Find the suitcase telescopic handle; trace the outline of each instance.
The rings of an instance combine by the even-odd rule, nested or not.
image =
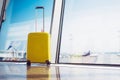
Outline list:
[[[42,9],[43,11],[43,29],[40,31],[44,32],[45,27],[44,14],[44,7],[42,6],[38,6],[34,9]],[[34,31],[37,31],[37,22],[36,20],[36,24],[35,27],[36,25],[36,30]],[[37,17],[37,16],[36,15],[36,17]]]

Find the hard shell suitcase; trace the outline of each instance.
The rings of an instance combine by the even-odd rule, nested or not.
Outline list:
[[[28,42],[27,47],[27,58],[28,62],[27,60],[27,65],[29,65],[34,62],[35,63],[45,63],[50,64],[50,37],[49,33],[45,32],[44,31],[44,7],[39,6],[34,9],[38,10],[42,9],[43,11],[43,28],[42,30],[41,28],[42,32],[37,32],[37,25],[36,23],[35,29],[36,27],[36,32],[29,33],[28,36],[28,40],[27,44]],[[37,23],[37,19],[36,22]]]
[[[32,32],[34,33],[29,33],[28,37],[27,52],[27,60],[31,61],[30,62],[45,63],[50,62],[50,35],[48,33],[44,32]]]

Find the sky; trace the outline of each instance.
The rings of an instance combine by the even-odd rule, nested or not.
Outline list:
[[[44,13],[45,19],[44,17],[45,23],[45,31],[48,32],[50,31],[50,27],[52,15],[52,11],[53,5],[54,0],[10,0],[10,2],[6,10],[6,19],[4,23],[3,24],[2,30],[0,31],[2,31],[0,35],[1,39],[0,40],[0,45],[4,45],[0,47],[1,50],[6,49],[6,45],[7,47],[11,41],[16,41],[16,40],[18,41],[22,39],[22,42],[24,39],[25,41],[29,32],[33,32],[36,26],[35,27],[36,22],[35,24],[36,18],[36,12],[35,7],[38,6],[44,6]],[[38,22],[36,23],[40,25],[37,25],[37,31],[41,32],[41,27],[44,26],[40,23],[43,23],[43,16],[39,14],[41,14],[42,13],[42,10],[40,10],[41,12],[37,14],[40,16],[37,18]]]
[[[66,0],[66,4],[64,18],[63,26],[63,30],[61,50],[62,52],[75,53],[86,52],[90,50],[94,52],[116,52],[120,51],[120,14],[120,1],[118,0],[70,0]]]

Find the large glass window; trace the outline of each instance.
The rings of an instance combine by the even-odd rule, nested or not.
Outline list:
[[[120,64],[120,1],[118,0],[65,0],[65,6],[64,17],[62,35],[61,45],[60,54],[60,62],[71,63],[91,63],[110,64]]]
[[[32,32],[36,32],[35,31],[37,25],[37,31],[40,32],[41,32],[41,27],[43,27],[43,10],[41,9],[37,10],[35,9],[37,6],[42,7],[44,7],[44,19],[45,25],[44,23],[45,28],[45,32],[48,32],[49,34],[50,29],[52,14],[54,0],[9,0],[9,3],[7,4],[6,13],[6,18],[3,24],[2,25],[1,31],[0,34],[0,48],[1,52],[5,51],[9,51],[9,50],[11,51],[12,50],[8,48],[11,46],[12,46],[15,51],[26,51],[26,45],[28,33]]]

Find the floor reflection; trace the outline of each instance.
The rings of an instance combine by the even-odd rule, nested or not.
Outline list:
[[[50,72],[49,67],[46,66],[42,67],[44,66],[40,67],[28,67],[27,72],[27,80],[37,80],[35,79],[40,80],[50,80]]]
[[[7,63],[1,62],[0,65],[0,80],[120,80],[120,67],[106,67],[94,66],[90,66],[74,65],[58,64],[52,64],[49,66],[39,64],[37,65],[32,65],[31,67],[27,67],[26,64],[12,63],[5,62]]]

